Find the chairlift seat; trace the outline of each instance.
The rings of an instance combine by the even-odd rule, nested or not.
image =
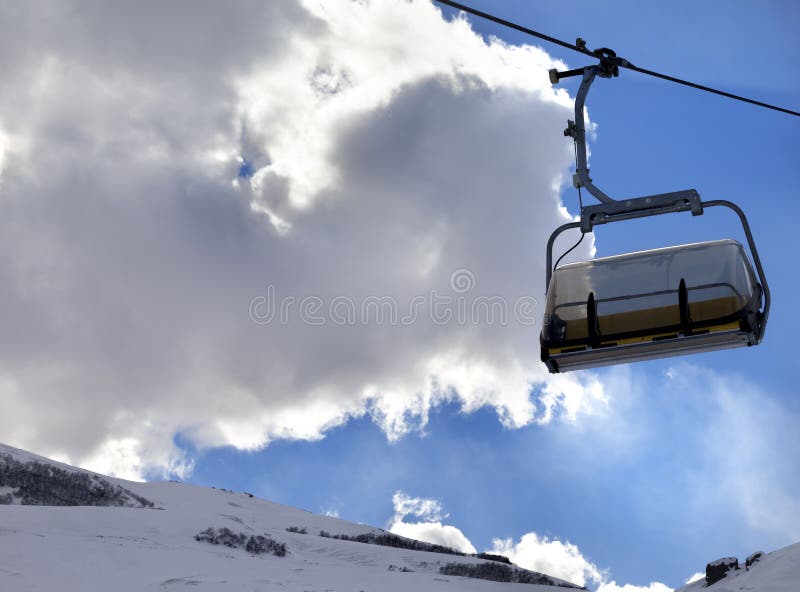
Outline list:
[[[568,264],[554,270],[548,287],[545,320],[541,336],[542,358],[551,372],[557,372],[758,344],[761,320],[762,290],[742,245],[734,240],[726,239],[643,251]]]

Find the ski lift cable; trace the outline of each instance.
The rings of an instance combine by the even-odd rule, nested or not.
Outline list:
[[[584,40],[578,38],[577,43],[572,44],[532,29],[454,1],[450,0],[434,0],[434,1],[503,26],[594,58],[601,57],[607,59],[611,58],[616,66],[620,67],[710,93],[794,116],[800,117],[800,112],[745,97],[689,81],[636,66],[627,60],[617,57],[613,51],[603,48],[592,51],[587,48]]]

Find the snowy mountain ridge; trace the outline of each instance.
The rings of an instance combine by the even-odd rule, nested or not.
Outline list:
[[[251,494],[171,482],[139,483],[107,477],[0,444],[0,591],[27,592],[37,590],[81,590],[158,591],[186,589],[232,591],[275,590],[305,592],[387,592],[502,591],[551,592],[566,588],[580,588],[569,582],[513,566],[504,558],[485,554],[471,556],[437,545],[416,541],[375,528],[259,499]],[[702,578],[681,588],[676,592],[800,592],[800,543],[758,557],[752,556],[738,569],[732,569],[710,586]],[[734,557],[711,562],[717,566],[731,564]]]
[[[0,541],[0,591],[26,592],[36,590],[170,590],[191,587],[200,590],[378,591],[494,591],[516,589],[539,592],[578,587],[566,581],[516,567],[492,557],[469,556],[446,548],[415,541],[374,528],[262,500],[253,495],[174,482],[138,483],[107,477],[58,463],[8,446],[0,445]],[[47,495],[47,489],[59,487],[59,495]]]

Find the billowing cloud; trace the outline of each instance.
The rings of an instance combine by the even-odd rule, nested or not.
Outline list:
[[[320,439],[329,427],[368,413],[393,439],[425,424],[431,406],[455,400],[467,411],[490,405],[509,428],[575,415],[603,401],[603,387],[589,375],[549,378],[537,358],[545,237],[568,217],[558,195],[573,154],[561,131],[570,112],[569,96],[550,87],[545,73],[555,62],[541,49],[482,40],[462,19],[449,22],[427,1],[284,0],[241,4],[234,10],[214,2],[161,4],[116,2],[3,5],[0,57],[5,79],[0,92],[0,295],[3,335],[0,345],[0,435],[11,444],[116,474],[139,478],[150,470],[184,473],[192,466],[173,444],[177,433],[201,447],[223,445],[255,450],[276,438]]]
[[[494,539],[491,552],[507,556],[514,563],[522,567],[563,579],[582,586],[588,583],[600,583],[604,578],[600,569],[584,557],[576,545],[539,535],[534,532],[529,532],[521,537],[519,541],[515,542],[511,539]]]
[[[395,514],[389,526],[389,531],[398,535],[426,542],[446,546],[467,553],[477,553],[476,549],[460,529],[450,525],[443,525],[441,520],[445,517],[441,503],[437,500],[430,498],[417,498],[411,497],[402,492],[396,492],[393,497],[394,510]],[[406,522],[405,519],[409,516],[413,516],[423,521],[420,522]]]

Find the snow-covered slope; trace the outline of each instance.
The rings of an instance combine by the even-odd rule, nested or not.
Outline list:
[[[386,536],[386,531],[262,500],[248,494],[171,482],[139,483],[110,478],[78,469],[0,444],[0,505],[0,523],[0,592],[19,592],[59,590],[68,592],[173,590],[256,591],[261,590],[355,592],[502,591],[553,592],[560,589],[548,585],[505,583],[441,574],[441,567],[456,563],[466,567],[488,565],[500,571],[513,568],[477,558],[388,547],[320,536],[320,532],[351,537],[362,535]],[[683,587],[677,592],[800,592],[800,543],[767,554],[749,568],[733,571],[710,587],[701,580]],[[73,481],[64,498],[68,504],[89,492],[94,506],[20,505],[19,487],[7,485],[9,478],[19,480],[19,463],[40,463],[30,477],[63,479],[63,470],[84,477]],[[215,535],[228,528],[233,539],[271,541],[287,551],[284,557],[269,552],[254,554],[243,548],[212,544],[195,538],[210,527]],[[28,503],[44,503],[36,488],[28,487]],[[552,578],[553,584],[570,584]]]
[[[725,577],[711,585],[707,587],[704,578],[681,588],[677,592],[800,592],[800,542],[765,555],[747,569],[743,566],[737,570],[729,571]]]
[[[384,531],[258,499],[248,494],[171,482],[137,483],[99,476],[112,485],[153,503],[155,507],[0,505],[0,590],[12,592],[48,590],[113,591],[178,590],[251,591],[255,590],[381,592],[420,591],[507,591],[550,592],[564,588],[534,584],[502,583],[442,574],[440,569],[447,564],[488,565],[504,571],[511,567],[477,558],[388,547],[318,536],[322,530],[333,535],[386,535]],[[210,528],[226,528],[242,538],[261,536],[287,548],[285,557],[267,553],[253,555],[246,550],[195,540],[196,535]],[[18,462],[37,462],[91,476],[95,475],[0,444],[0,455]],[[554,578],[554,584],[570,584]],[[90,485],[98,483],[101,479],[90,479]]]

